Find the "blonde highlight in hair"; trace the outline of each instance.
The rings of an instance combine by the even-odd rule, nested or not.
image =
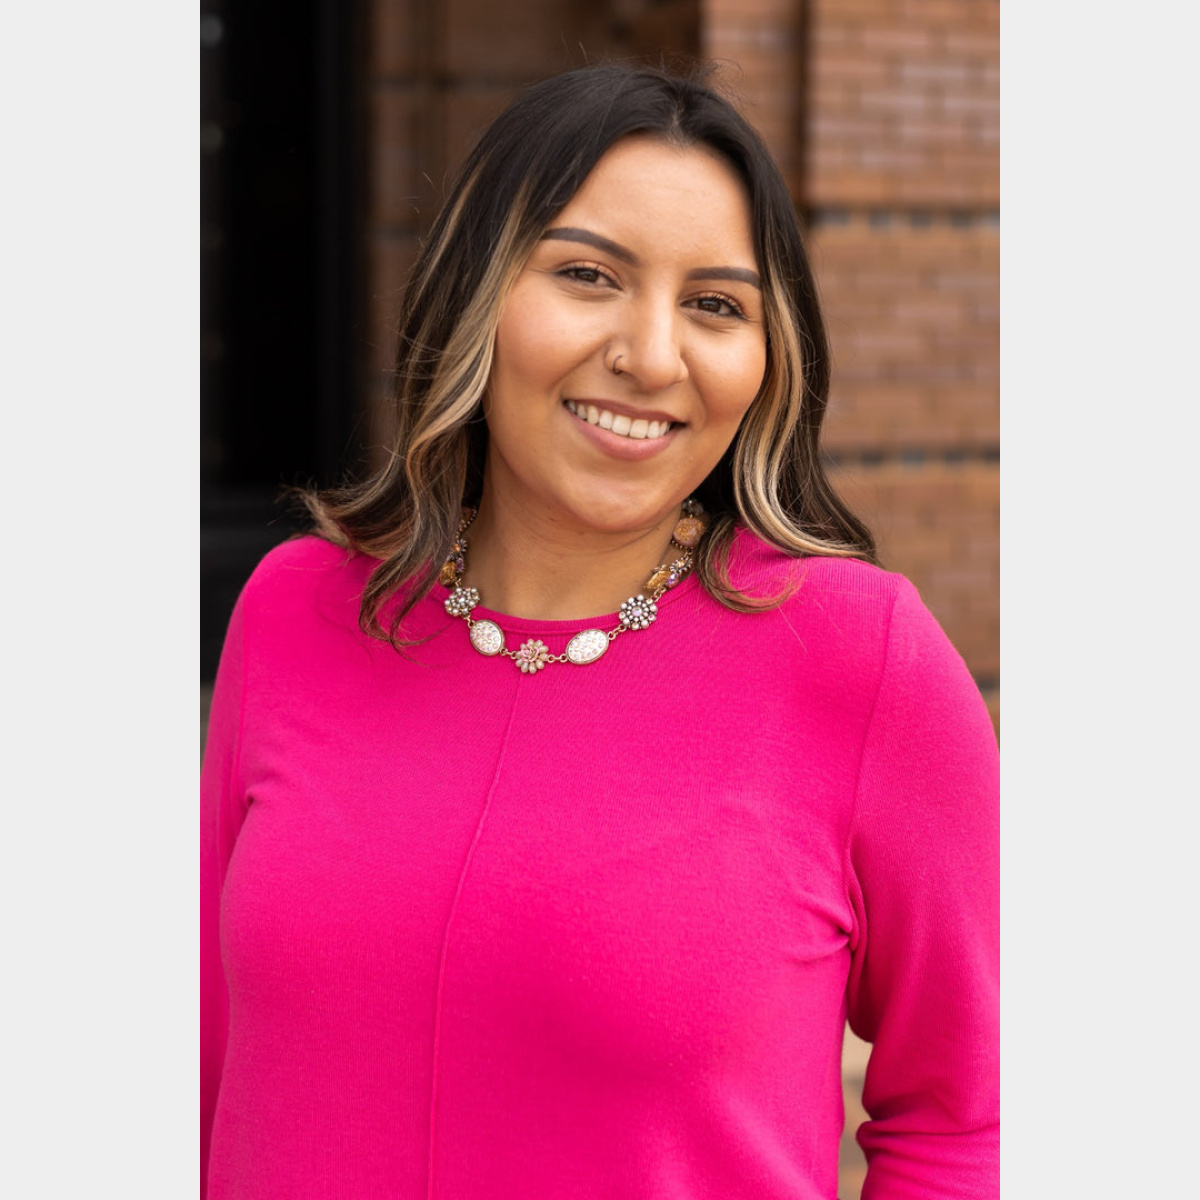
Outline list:
[[[473,465],[481,472],[483,461],[472,462],[472,433],[482,427],[482,403],[491,371],[496,330],[505,299],[537,236],[527,230],[528,192],[520,191],[475,290],[461,312],[444,309],[449,298],[434,282],[473,186],[479,186],[477,171],[449,209],[440,238],[436,228],[428,250],[412,272],[402,307],[408,317],[398,333],[401,345],[393,383],[397,425],[396,446],[384,468],[364,484],[303,497],[319,536],[381,560],[365,588],[360,621],[367,632],[397,642],[402,617],[432,586],[443,555],[453,538]],[[390,596],[416,581],[417,587],[384,626],[380,611]],[[448,336],[439,337],[439,327],[449,325]]]
[[[805,394],[819,348],[804,339],[789,295],[768,271],[764,278],[764,306],[768,336],[768,362],[760,392],[742,422],[730,452],[734,511],[718,515],[697,554],[696,570],[701,583],[719,602],[736,611],[751,612],[777,606],[788,594],[786,590],[774,596],[750,596],[736,587],[729,577],[729,552],[737,525],[743,525],[771,545],[791,555],[871,558],[853,529],[822,528],[804,520],[803,514],[811,509],[812,490],[820,485],[809,470],[802,435],[807,416],[806,403],[820,400]]]
[[[818,437],[829,393],[828,347],[811,273],[787,188],[758,135],[730,103],[697,76],[679,79],[660,71],[605,65],[570,72],[532,87],[493,122],[464,163],[403,292],[393,387],[397,439],[386,466],[363,482],[303,497],[320,536],[380,560],[364,592],[360,614],[362,629],[400,645],[401,620],[431,589],[456,533],[461,503],[478,498],[487,446],[483,401],[491,371],[496,331],[508,292],[540,236],[612,144],[630,134],[656,134],[680,146],[701,145],[724,157],[746,186],[764,291],[768,361],[762,385],[725,456],[696,492],[715,519],[697,551],[696,570],[701,584],[720,602],[739,611],[756,611],[783,598],[746,596],[730,578],[729,551],[739,524],[790,556],[821,555],[876,559],[871,535],[835,495],[822,466]],[[402,599],[384,622],[384,605],[397,594]]]

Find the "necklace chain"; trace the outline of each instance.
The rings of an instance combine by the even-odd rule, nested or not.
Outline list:
[[[541,639],[529,638],[515,652],[506,646],[504,633],[494,621],[472,617],[472,611],[481,604],[478,590],[465,584],[467,541],[465,534],[477,515],[477,509],[464,507],[453,546],[440,572],[440,582],[453,590],[445,602],[446,613],[466,621],[471,643],[482,655],[508,657],[526,674],[535,674],[549,664],[587,665],[601,658],[611,643],[622,633],[647,629],[657,618],[657,601],[686,577],[694,566],[694,551],[709,522],[698,500],[689,497],[683,504],[680,518],[672,533],[671,544],[683,552],[674,561],[661,564],[647,578],[643,592],[628,598],[620,607],[618,624],[610,630],[587,629],[572,637],[564,654],[552,655]]]

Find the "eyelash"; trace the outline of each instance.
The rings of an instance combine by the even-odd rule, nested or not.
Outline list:
[[[733,317],[740,320],[747,320],[746,314],[740,305],[732,298],[719,293],[711,293],[693,298],[696,302],[708,301],[715,301],[729,308],[730,313],[708,313],[708,315],[719,317]]]
[[[597,264],[573,264],[562,268],[557,272],[560,276],[587,286],[596,286],[601,280],[616,285],[617,281],[605,270]],[[714,292],[691,298],[693,303],[708,301],[714,301],[729,308],[729,312],[714,312],[704,309],[699,310],[710,316],[721,318],[747,319],[745,311],[732,297]],[[580,279],[582,273],[589,273],[598,277],[597,279]]]
[[[593,264],[579,263],[564,267],[558,271],[558,275],[588,286],[594,285],[602,280],[612,284],[618,283],[611,275],[600,266]],[[600,278],[596,280],[586,280],[579,277],[582,273],[590,273]]]

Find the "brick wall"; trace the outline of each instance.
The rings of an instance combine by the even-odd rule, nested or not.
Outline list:
[[[836,220],[817,220],[809,231],[809,247],[834,348],[834,380],[826,444],[840,453],[898,452],[912,448],[941,453],[994,451],[998,443],[998,333],[999,243],[997,226],[988,223],[954,224],[930,218],[915,224],[908,213],[873,210],[872,215],[847,213]]]
[[[809,147],[805,202],[810,205],[876,205],[993,208],[999,204],[999,133],[999,0],[809,0]]]
[[[806,127],[804,112],[807,65],[804,57],[806,6],[793,0],[702,0],[701,45],[703,57],[719,65],[723,83],[732,89],[743,113],[759,131],[796,196],[800,194]]]

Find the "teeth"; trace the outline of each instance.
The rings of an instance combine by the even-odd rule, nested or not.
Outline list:
[[[601,428],[632,439],[652,439],[664,436],[671,428],[670,421],[656,421],[643,418],[634,419],[602,409],[592,404],[581,404],[569,399],[565,405],[577,417]]]

